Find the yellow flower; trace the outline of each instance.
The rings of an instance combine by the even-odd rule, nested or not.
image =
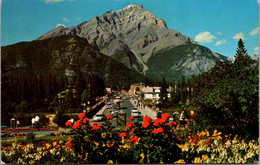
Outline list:
[[[62,144],[64,142],[61,140],[60,139],[59,144]]]
[[[53,146],[56,146],[57,144],[56,140],[54,143],[53,141]]]
[[[202,159],[206,161],[208,158],[208,156],[206,155],[202,155]]]
[[[112,160],[110,160],[106,163],[109,164],[114,164]]]
[[[48,150],[51,146],[49,143],[46,143],[46,147]]]
[[[173,162],[176,164],[184,164],[186,162],[182,159],[177,160],[179,161]]]
[[[141,160],[142,161],[143,160],[145,156],[144,157],[144,153],[142,153],[140,154]]]
[[[199,157],[195,157],[194,162],[195,163],[202,163]]]

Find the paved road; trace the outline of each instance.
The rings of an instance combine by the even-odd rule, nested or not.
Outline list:
[[[144,107],[146,108],[140,107],[138,107],[138,109],[141,113],[143,116],[147,116],[146,115],[152,118],[152,119],[156,119],[157,118],[156,115],[157,115],[156,111],[152,110],[150,107],[146,106]],[[131,99],[130,101],[132,105],[135,105],[135,100]]]

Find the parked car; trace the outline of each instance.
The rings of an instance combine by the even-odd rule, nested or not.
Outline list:
[[[131,116],[137,117],[141,116],[141,112],[137,111],[132,112],[134,111],[132,111]]]
[[[103,121],[105,118],[104,114],[96,114],[95,116],[94,114],[93,121]]]
[[[138,112],[138,109],[135,107],[134,107],[130,109],[132,110],[130,111],[134,112]]]
[[[111,109],[112,108],[112,104],[110,102],[106,104],[106,109]]]

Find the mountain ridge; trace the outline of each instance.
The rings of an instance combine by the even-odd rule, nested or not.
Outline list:
[[[151,12],[144,9],[142,5],[130,4],[130,5],[122,9],[115,11],[109,11],[100,16],[97,16],[87,21],[69,28],[62,27],[58,27],[37,38],[36,40],[40,40],[59,35],[76,35],[86,39],[90,44],[100,50],[100,52],[114,59],[128,67],[137,71],[145,75],[153,70],[156,66],[152,65],[148,65],[150,60],[153,59],[156,54],[160,54],[160,51],[177,47],[183,45],[199,45],[198,43],[187,36],[182,35],[180,32],[167,28],[167,24],[163,19],[155,17]],[[216,57],[215,59],[211,58],[210,63],[215,63],[220,60],[224,61],[228,61],[228,58],[211,51],[207,51],[207,55]],[[197,66],[191,73],[197,74],[201,72],[199,68],[204,66]],[[190,51],[182,50],[188,54],[198,54],[195,49]],[[201,60],[198,64],[202,65],[204,64]],[[175,61],[172,61],[172,65],[174,65]],[[206,65],[211,67],[213,65]],[[171,81],[173,78],[167,80]],[[199,50],[201,53],[203,50]],[[173,56],[176,53],[172,53]],[[198,58],[193,60],[199,60]],[[184,71],[187,68],[183,68]],[[172,72],[176,72],[173,69]],[[164,70],[159,72],[165,72]],[[196,47],[200,49],[201,47]],[[211,68],[207,68],[206,70]]]

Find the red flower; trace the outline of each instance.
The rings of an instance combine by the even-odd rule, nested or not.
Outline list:
[[[150,124],[149,122],[144,122],[142,125],[143,128],[147,128]]]
[[[170,127],[174,127],[178,124],[177,123],[173,121],[174,122],[171,122],[169,123]]]
[[[86,115],[85,113],[81,113],[80,115],[79,113],[79,118],[82,119],[87,116]]]
[[[158,133],[162,133],[164,131],[162,127],[161,127],[157,129]]]
[[[164,113],[163,115],[162,113],[162,118],[167,120],[170,116],[169,113]]]
[[[127,133],[125,132],[121,132],[120,135],[121,138],[123,138],[127,137]]]
[[[113,118],[113,116],[112,115],[108,115],[107,118],[107,120],[112,120]]]
[[[130,121],[134,120],[134,117],[133,116],[130,116],[129,120],[132,120]]]
[[[137,143],[139,138],[136,136],[134,136],[130,141],[130,142],[135,143]]]
[[[134,134],[134,130],[135,132],[134,128],[131,132],[131,134]]]
[[[156,130],[155,128],[152,132],[156,134],[158,134],[157,128]]]
[[[101,128],[101,125],[96,125],[98,126],[93,126],[91,130],[95,130],[93,131],[98,130]]]
[[[75,144],[74,145],[71,141],[73,140],[73,138],[69,138],[68,145],[69,148],[72,148]]]
[[[72,128],[75,129],[80,128],[82,125],[80,120],[77,120],[75,124],[74,124]]]
[[[205,143],[208,145],[210,145],[210,141],[209,140],[205,140]]]
[[[149,123],[153,120],[148,116],[147,116],[143,118],[143,122],[149,122]]]
[[[98,122],[95,121],[93,124],[94,125],[98,125]]]
[[[162,122],[160,118],[156,119],[155,118],[153,125],[158,127],[159,126],[163,123]]]
[[[126,123],[128,124],[126,125],[129,130],[134,124],[133,122],[128,122],[130,123]]]
[[[167,121],[167,119],[163,118],[161,120],[162,125],[163,123],[164,125]]]
[[[196,135],[193,141],[195,143],[199,142],[198,141],[198,136]]]
[[[179,137],[176,138],[180,141],[181,141],[181,138]]]
[[[83,121],[85,123],[87,123],[89,120],[89,118],[84,118]]]
[[[66,127],[68,127],[72,125],[72,122],[71,121],[67,121],[65,124]]]

